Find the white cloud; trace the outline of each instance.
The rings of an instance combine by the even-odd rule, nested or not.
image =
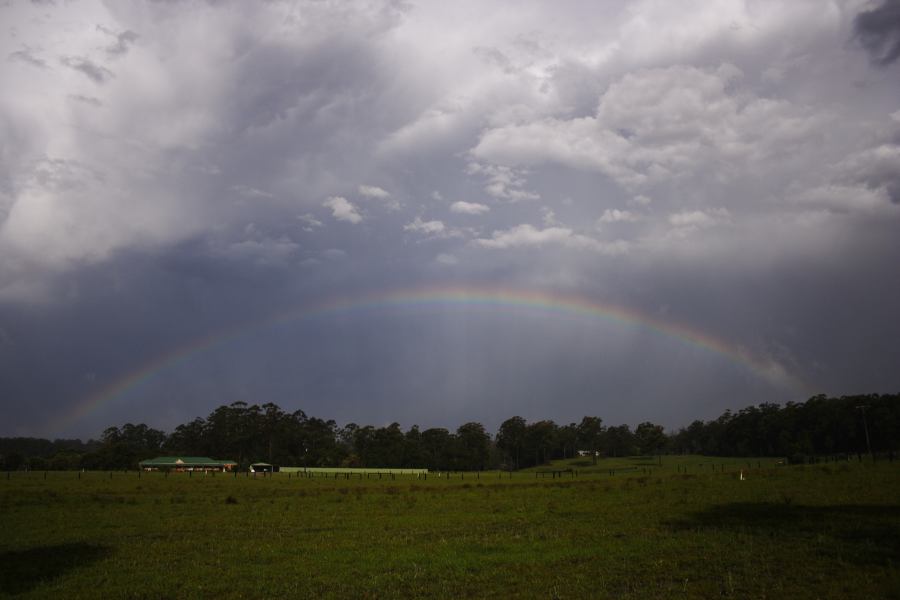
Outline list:
[[[379,187],[375,186],[363,185],[359,185],[358,190],[359,194],[365,197],[374,198],[384,199],[390,197],[390,193],[383,189]]]
[[[335,219],[352,223],[357,224],[361,222],[363,218],[359,213],[356,206],[344,198],[339,196],[331,196],[322,205],[332,210],[332,215]]]
[[[681,228],[694,228],[699,229],[713,227],[728,222],[730,218],[730,213],[725,208],[717,208],[719,209],[686,211],[676,213],[669,215],[668,220],[671,225]]]
[[[230,244],[217,254],[231,259],[250,260],[260,265],[269,265],[283,263],[294,255],[299,249],[299,245],[286,237],[273,238],[265,237],[259,239],[248,239]]]
[[[606,209],[599,219],[599,223],[637,222],[640,218],[640,216],[627,210],[611,209]]]
[[[477,215],[483,214],[489,211],[491,209],[486,205],[472,202],[458,201],[451,204],[450,208],[451,212],[460,214]]]
[[[540,247],[548,245],[556,245],[571,248],[589,250],[609,255],[624,254],[628,249],[628,244],[621,240],[610,243],[601,242],[593,238],[573,232],[571,229],[563,227],[550,227],[543,229],[538,229],[529,224],[522,224],[507,230],[494,231],[491,238],[474,240],[475,244],[481,247],[493,249],[505,249],[521,247]]]
[[[404,226],[404,231],[412,231],[430,235],[435,235],[443,233],[445,230],[445,226],[443,222],[439,220],[423,221],[420,217],[416,217],[414,221],[409,223]]]
[[[790,156],[812,140],[818,129],[826,123],[828,114],[810,114],[805,107],[734,91],[743,74],[735,66],[724,64],[714,70],[682,65],[644,70],[627,74],[612,84],[601,97],[594,116],[569,119],[546,118],[487,129],[470,153],[474,158],[492,163],[495,167],[481,167],[483,172],[504,174],[501,168],[529,167],[545,163],[558,163],[574,168],[602,172],[627,189],[636,189],[703,172],[723,181],[752,163]]]
[[[834,170],[835,177],[838,182],[862,184],[870,188],[884,188],[892,201],[900,203],[900,144],[881,144],[875,147],[851,154],[837,164]]]
[[[850,153],[832,165],[812,183],[794,182],[783,195],[788,205],[808,211],[836,214],[876,214],[882,216],[896,216],[900,211],[900,144],[886,143]]]
[[[560,224],[556,216],[555,212],[550,208],[545,206],[541,208],[542,218],[542,222],[546,227],[555,226]]]
[[[323,223],[310,213],[306,213],[297,217],[297,219],[304,223],[304,231],[310,232],[317,228],[323,227]]]
[[[275,196],[268,192],[249,186],[240,184],[231,186],[231,189],[240,195],[249,198],[272,198]]]
[[[637,206],[648,206],[652,203],[652,199],[648,196],[639,194],[629,199],[628,202],[629,204]]]
[[[382,152],[389,154],[409,154],[433,147],[446,144],[448,140],[461,135],[466,128],[466,121],[469,116],[462,106],[437,105],[427,108],[416,118],[401,127],[387,137],[379,147]]]
[[[347,257],[348,253],[344,250],[335,248],[330,248],[332,249],[327,249],[321,252],[321,256],[329,260],[339,260]]]
[[[487,193],[495,198],[507,200],[514,202],[522,200],[535,200],[540,198],[540,194],[524,189],[525,182],[524,171],[498,165],[484,165],[472,162],[467,166],[467,174],[480,174],[486,178],[487,182],[484,188]]]
[[[900,206],[891,203],[886,190],[882,188],[872,188],[861,185],[828,184],[797,192],[788,195],[787,200],[798,207],[814,210],[822,210],[834,213],[874,213],[878,212],[894,214],[900,213]]]
[[[0,194],[0,212],[6,218],[0,219],[0,287],[6,287],[26,264],[53,272],[62,271],[76,264],[98,262],[106,259],[119,247],[151,248],[180,238],[198,227],[198,217],[190,208],[190,196],[176,186],[149,180],[149,175],[156,175],[152,164],[144,166],[144,178],[114,169],[100,169],[80,161],[46,157],[29,163],[17,176],[12,195]]]
[[[401,207],[400,203],[396,200],[391,198],[391,194],[382,188],[376,186],[360,185],[358,189],[359,194],[364,197],[384,201],[386,206],[391,210],[399,210]]]
[[[459,264],[459,259],[454,255],[446,253],[441,253],[436,256],[435,260],[438,264],[450,266]]]

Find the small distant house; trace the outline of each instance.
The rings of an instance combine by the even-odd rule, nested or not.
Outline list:
[[[275,470],[273,465],[268,463],[264,463],[258,462],[250,465],[250,472],[255,473],[259,472],[262,473],[271,473]]]
[[[219,460],[206,457],[157,457],[157,458],[141,461],[138,466],[143,470],[148,471],[168,470],[171,471],[231,471],[237,468],[237,462],[232,460]]]

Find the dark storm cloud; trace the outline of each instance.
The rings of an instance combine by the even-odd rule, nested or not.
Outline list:
[[[822,393],[895,391],[897,278],[898,82],[884,78],[857,87],[872,71],[846,43],[853,16],[799,0],[788,3],[695,3],[690,11],[654,1],[520,10],[463,3],[371,6],[314,3],[192,4],[188,19],[183,4],[61,3],[42,21],[27,4],[10,16],[21,31],[16,41],[0,40],[0,73],[15,95],[0,102],[0,397],[8,415],[0,431],[46,433],[40,427],[150,364],[164,367],[61,434],[94,435],[110,424],[139,420],[167,429],[229,401],[276,402],[288,409],[345,421],[448,426],[480,419],[491,429],[512,414],[567,422],[598,413],[609,423],[657,420],[671,427],[760,401],[803,400],[801,393],[777,380],[780,372],[812,381]],[[352,302],[384,290],[479,286],[580,297],[630,310],[719,340],[719,352],[635,323],[484,306],[400,306],[341,311],[264,326],[267,318],[342,298]],[[49,69],[30,68],[39,41],[53,38],[68,67],[85,76],[53,78]],[[164,360],[192,343],[238,329],[243,333],[171,365]],[[757,359],[756,366],[734,359],[739,348]],[[894,47],[872,43],[879,61]]]
[[[105,67],[97,64],[87,58],[74,56],[68,56],[60,59],[61,64],[67,67],[82,73],[97,84],[103,84],[115,77],[114,73]]]
[[[879,166],[882,168],[873,168],[867,172],[862,180],[867,186],[874,188],[883,188],[886,192],[891,201],[895,204],[900,204],[900,160],[896,160],[893,164]],[[900,157],[900,146],[892,146],[891,149],[896,157]]]
[[[97,30],[102,32],[115,38],[115,42],[106,47],[106,52],[111,55],[116,56],[126,55],[131,46],[139,39],[139,35],[133,31],[129,30],[119,33],[117,33],[97,24]]]
[[[883,0],[882,4],[876,8],[859,13],[854,20],[854,29],[856,37],[869,54],[872,63],[881,66],[888,66],[900,58],[900,0]]]
[[[47,62],[35,55],[34,51],[26,47],[20,50],[14,51],[8,55],[8,60],[19,61],[32,66],[44,69],[48,67]]]
[[[99,107],[103,105],[102,101],[95,97],[81,95],[79,94],[72,94],[68,97],[74,101],[86,104],[97,107]]]
[[[841,165],[844,178],[854,183],[863,185],[867,188],[873,190],[883,190],[889,200],[895,204],[900,203],[900,144],[888,142],[860,152],[850,157]]]

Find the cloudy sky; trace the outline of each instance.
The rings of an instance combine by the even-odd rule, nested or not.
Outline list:
[[[1,435],[95,436],[106,426],[139,421],[166,430],[230,401],[270,402],[340,422],[452,427],[476,419],[492,430],[509,415],[569,422],[592,413],[613,424],[652,420],[673,428],[759,402],[801,401],[812,395],[900,391],[900,2],[866,0],[555,2],[10,2],[0,9],[0,377]],[[365,303],[379,297],[410,298],[436,288],[457,291],[456,301]],[[511,302],[529,295],[545,299],[538,306]],[[564,310],[576,304],[598,307],[593,313]]]

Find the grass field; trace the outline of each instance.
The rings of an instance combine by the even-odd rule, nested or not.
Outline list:
[[[161,598],[382,597],[689,598],[900,598],[900,463],[830,463],[812,466],[776,466],[772,460],[664,457],[661,467],[656,459],[577,461],[578,477],[568,473],[555,477],[548,471],[572,468],[571,462],[508,475],[493,473],[376,479],[297,478],[280,473],[264,477],[120,473],[26,473],[0,474],[0,593],[25,598]]]

